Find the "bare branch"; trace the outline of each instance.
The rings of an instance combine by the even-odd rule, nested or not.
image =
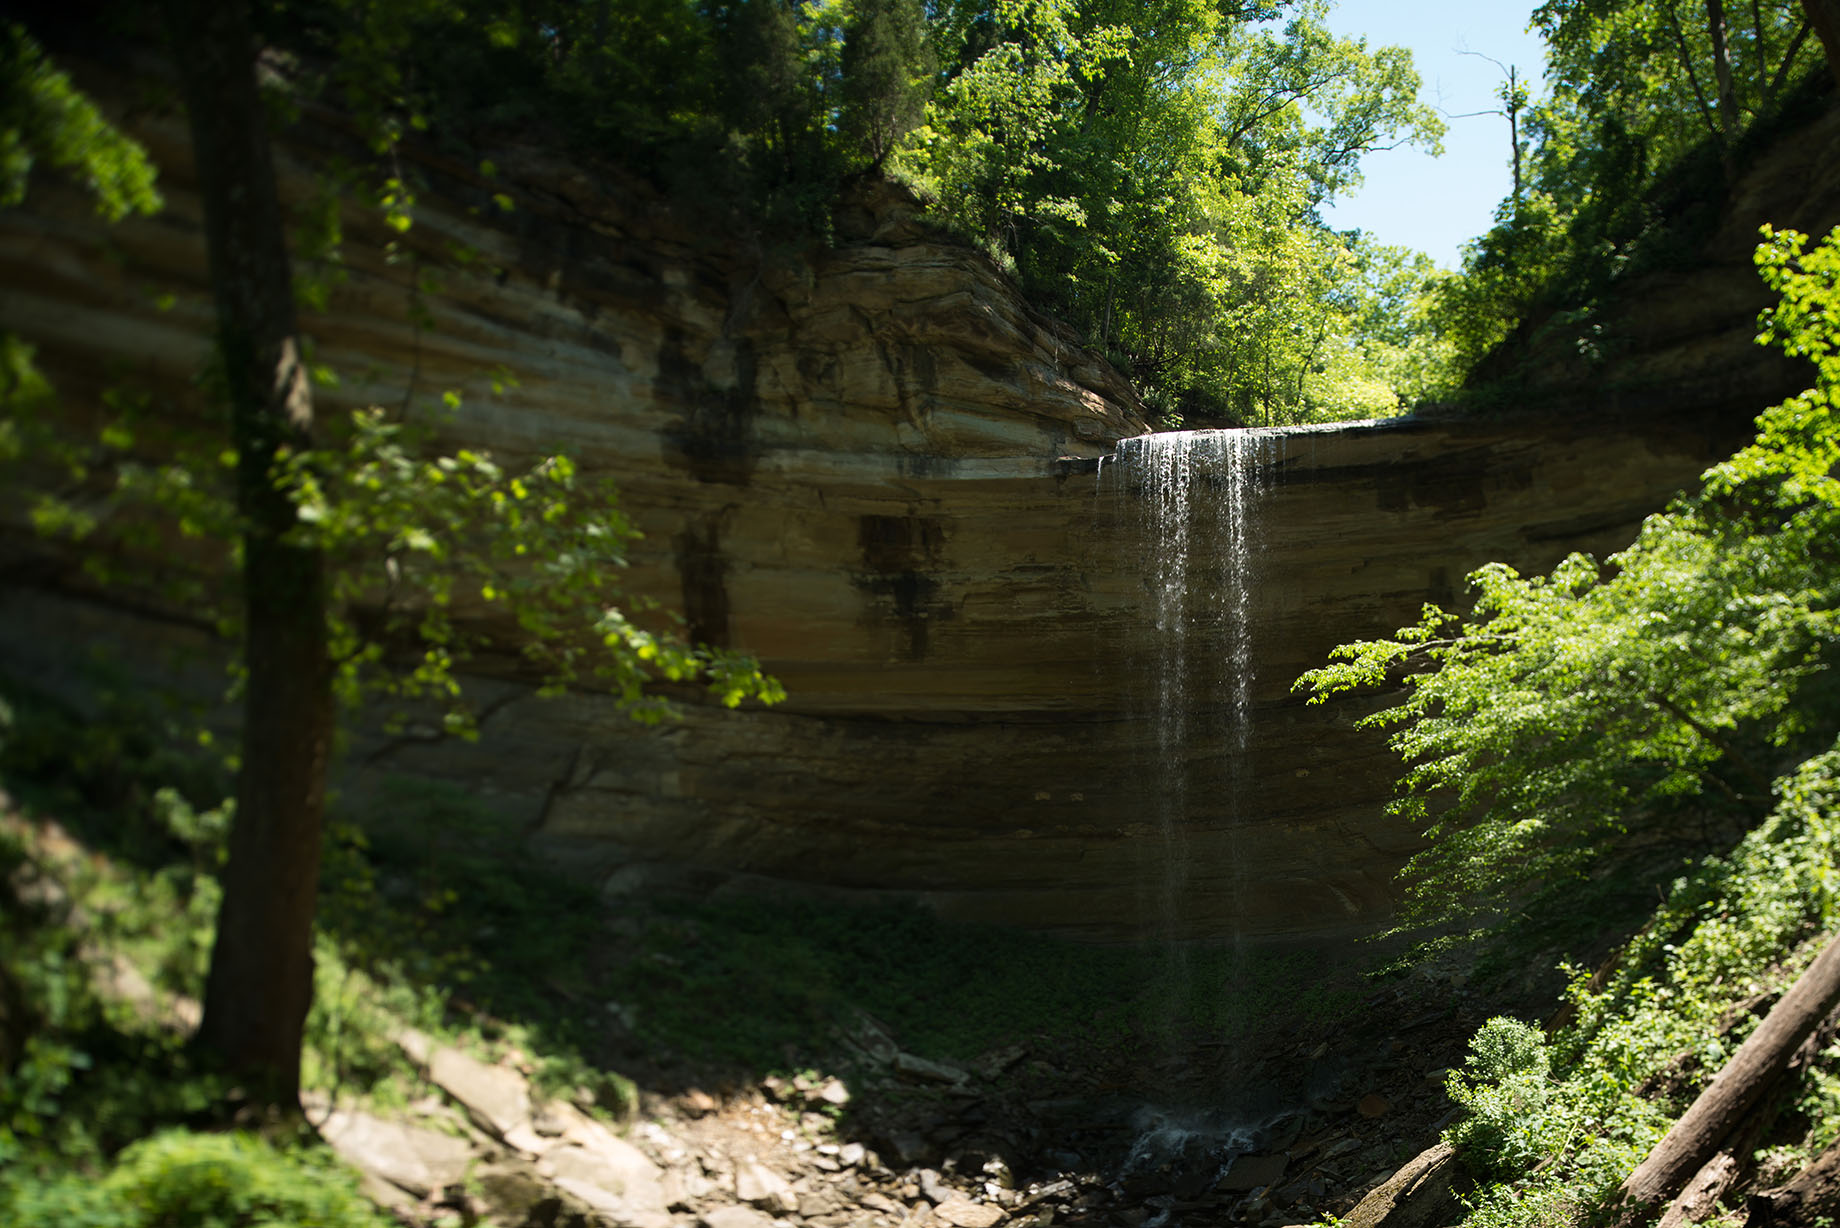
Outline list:
[[[1809,34],[1813,31],[1812,23],[1804,19],[1792,39],[1780,65],[1767,84],[1765,96],[1766,101],[1776,95],[1784,82]]]
[[[1458,49],[1456,54],[1487,60],[1505,73],[1512,71],[1509,65],[1483,53],[1464,49]]]
[[[1686,724],[1735,766],[1759,784],[1767,784],[1769,777],[1763,774],[1734,746],[1716,730],[1708,726],[1693,716],[1669,697],[1651,689],[1646,694],[1652,703]]]

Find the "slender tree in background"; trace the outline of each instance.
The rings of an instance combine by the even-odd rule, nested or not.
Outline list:
[[[1715,195],[1738,175],[1747,132],[1780,114],[1805,74],[1817,67],[1815,39],[1835,0],[1760,0],[1740,6],[1717,0],[1546,0],[1531,17],[1547,46],[1547,97],[1529,107],[1522,127],[1529,147],[1521,191],[1498,208],[1495,227],[1465,248],[1463,271],[1436,284],[1429,314],[1459,373],[1472,368],[1520,323],[1551,309],[1585,313],[1607,278],[1638,267],[1643,256],[1667,257],[1654,239],[1655,187],[1672,171],[1674,188]],[[1593,343],[1586,335],[1579,351],[1589,356]]]
[[[1717,92],[1719,126],[1727,143],[1735,138],[1739,114],[1723,0],[1705,0],[1706,17]]]
[[[1501,116],[1508,121],[1510,142],[1511,192],[1507,202],[1510,219],[1517,218],[1523,196],[1526,144],[1523,134],[1523,117],[1531,102],[1531,94],[1516,65],[1507,64],[1478,52],[1463,50],[1462,54],[1486,60],[1505,73],[1505,81],[1497,88],[1496,96],[1502,105],[1498,108],[1446,116],[1452,120],[1488,115]]]
[[[743,0],[715,9],[713,40],[721,76],[716,91],[720,114],[755,183],[777,212],[803,216],[812,212],[806,199],[826,188],[835,171],[825,87],[833,85],[838,39],[817,37],[804,6],[787,0]]]
[[[283,455],[310,447],[313,423],[312,394],[300,350],[291,274],[263,107],[255,79],[255,44],[242,0],[166,0],[166,19],[190,125],[217,317],[217,337],[236,453],[238,511],[242,522],[245,689],[241,761],[223,893],[198,1040],[247,1080],[255,1101],[286,1107],[297,1102],[301,1040],[312,993],[312,937],[319,872],[325,779],[333,732],[332,671],[328,657],[324,566],[319,551],[288,539],[297,519],[296,504],[276,479]]]
[[[876,172],[907,134],[917,125],[923,113],[934,63],[926,35],[925,13],[919,0],[856,0],[842,52],[842,127],[845,140]]]

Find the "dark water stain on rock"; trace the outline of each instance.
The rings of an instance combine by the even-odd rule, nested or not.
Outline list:
[[[692,642],[726,649],[730,643],[730,602],[726,587],[728,563],[721,547],[721,537],[729,508],[690,520],[673,540],[675,562],[680,576],[682,601],[689,637]]]
[[[1458,595],[1456,586],[1452,584],[1449,567],[1435,566],[1430,569],[1426,584],[1426,597],[1429,602],[1445,609],[1454,609],[1457,603]]]
[[[864,570],[853,581],[868,599],[866,615],[871,623],[893,618],[901,628],[900,657],[912,661],[923,660],[927,654],[930,623],[953,617],[952,603],[938,599],[942,586],[934,574],[941,564],[945,533],[941,521],[931,517],[867,515],[859,517],[859,545]]]
[[[1437,465],[1421,463],[1383,464],[1371,467],[1378,511],[1397,514],[1415,508],[1433,508],[1438,520],[1476,516],[1489,506],[1492,498],[1532,488],[1533,476],[1531,465],[1525,458],[1492,442],[1441,453]],[[1345,469],[1342,476],[1352,476],[1355,469]]]
[[[700,366],[690,358],[682,329],[670,328],[660,351],[653,391],[660,403],[682,407],[682,415],[663,430],[663,456],[666,463],[701,482],[748,486],[759,457],[753,426],[761,405],[756,391],[757,367],[752,342],[744,338],[733,342],[734,383],[726,388],[713,385]]]

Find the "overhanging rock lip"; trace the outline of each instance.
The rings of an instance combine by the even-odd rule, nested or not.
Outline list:
[[[896,480],[929,480],[979,482],[1058,477],[1095,472],[1102,457],[1031,455],[942,458],[923,454],[888,451],[837,452],[812,449],[770,449],[759,454],[755,473],[797,479],[826,478]]]

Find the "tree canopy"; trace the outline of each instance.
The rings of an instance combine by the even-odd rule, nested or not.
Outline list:
[[[1525,577],[1498,563],[1471,575],[1478,599],[1468,615],[1428,606],[1420,621],[1389,638],[1341,646],[1330,663],[1298,681],[1317,703],[1354,687],[1402,683],[1404,696],[1364,721],[1391,730],[1391,745],[1407,766],[1394,810],[1424,825],[1432,844],[1411,862],[1409,920],[1432,921],[1500,907],[1517,887],[1582,871],[1602,855],[1721,809],[1748,825],[1768,811],[1773,779],[1804,755],[1830,747],[1840,722],[1831,673],[1840,653],[1840,564],[1832,550],[1840,524],[1840,343],[1830,323],[1840,306],[1840,230],[1811,247],[1798,232],[1766,232],[1756,260],[1782,302],[1765,316],[1766,339],[1817,364],[1816,387],[1760,415],[1756,442],[1706,473],[1701,490],[1647,521],[1633,546],[1603,561],[1574,553],[1546,576]]]
[[[1320,206],[1359,183],[1362,156],[1406,141],[1436,147],[1443,124],[1418,98],[1410,53],[1331,32],[1328,0],[1162,0],[1150,6],[1107,0],[870,0],[594,3],[536,0],[512,10],[480,0],[436,0],[393,8],[396,32],[358,46],[338,0],[295,0],[266,12],[266,35],[299,52],[303,77],[319,63],[357,103],[460,147],[476,132],[542,126],[658,179],[678,201],[721,212],[758,246],[828,233],[830,210],[849,183],[862,176],[889,174],[921,190],[934,223],[993,255],[1039,306],[1077,328],[1133,379],[1151,407],[1171,422],[1277,423],[1395,412],[1418,397],[1431,365],[1410,323],[1431,265],[1323,223]]]
[[[1547,43],[1546,96],[1525,109],[1521,129],[1527,140],[1524,174],[1517,172],[1515,192],[1500,204],[1493,228],[1466,246],[1461,272],[1437,282],[1428,321],[1450,350],[1452,377],[1458,379],[1542,307],[1587,312],[1607,282],[1644,264],[1692,253],[1692,242],[1668,237],[1668,227],[1692,227],[1691,213],[1725,196],[1747,155],[1749,136],[1775,122],[1822,60],[1822,46],[1800,2],[1777,0],[1727,8],[1720,0],[1551,0],[1535,10],[1532,22]]]
[[[1120,362],[1152,405],[1170,416],[1255,424],[1391,412],[1413,391],[1401,356],[1412,340],[1383,324],[1401,271],[1425,272],[1404,254],[1325,227],[1317,209],[1358,182],[1362,154],[1407,141],[1436,146],[1443,124],[1418,98],[1409,53],[1331,34],[1324,0],[1240,12],[1196,2],[1153,6],[1061,2],[999,6],[982,24],[961,19],[942,36],[943,83],[894,165],[934,196],[944,217],[1014,265],[1030,293]],[[960,25],[978,32],[952,40]]]

